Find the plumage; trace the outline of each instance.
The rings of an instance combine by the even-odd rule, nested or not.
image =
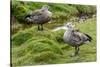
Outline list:
[[[42,25],[50,21],[52,16],[52,14],[49,10],[48,12],[48,7],[47,6],[43,6],[41,9],[37,10],[36,10],[30,14],[25,17],[26,21],[34,24],[38,24],[38,30],[43,30],[43,26]],[[40,27],[41,24],[41,29]]]
[[[74,30],[74,28],[72,24],[73,23],[68,23],[67,26],[68,30],[64,33],[64,37],[63,35],[64,42],[72,46],[73,47],[75,47],[75,55],[77,55],[79,51],[79,46],[83,45],[85,43],[91,42],[92,38],[92,37],[85,33],[83,33],[78,30]]]

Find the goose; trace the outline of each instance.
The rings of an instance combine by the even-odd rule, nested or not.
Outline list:
[[[44,5],[44,6],[41,7],[43,8],[33,11],[35,12],[32,12],[25,17],[25,19],[26,21],[31,23],[39,25],[38,26],[38,30],[43,30],[43,24],[44,24],[50,21],[52,16],[52,12],[49,11],[48,8],[49,10],[48,6]]]
[[[65,32],[63,36],[63,38],[64,42],[71,46],[75,48],[75,53],[72,55],[70,56],[74,56],[78,55],[79,51],[79,47],[84,44],[87,43],[91,42],[92,38],[92,37],[85,33],[80,32],[79,30],[75,30],[74,27],[76,25],[72,25],[72,23],[67,23],[66,26],[68,30],[66,31]]]

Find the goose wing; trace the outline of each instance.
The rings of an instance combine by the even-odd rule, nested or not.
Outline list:
[[[48,21],[49,17],[45,15],[46,14],[42,12],[38,10],[39,11],[34,11],[32,14],[28,15],[25,17],[28,22],[30,22],[39,23]]]
[[[84,43],[89,42],[91,42],[92,38],[92,37],[85,33],[83,33],[83,39]]]
[[[81,44],[83,40],[82,35],[83,34],[78,31],[72,31],[71,42],[75,44]]]
[[[39,23],[43,23],[47,22],[51,20],[51,17],[50,17],[43,12],[36,12],[32,14],[32,18],[34,22]]]
[[[40,22],[44,20],[45,19],[45,15],[41,12],[37,11],[39,12],[34,12],[31,16],[34,22]]]

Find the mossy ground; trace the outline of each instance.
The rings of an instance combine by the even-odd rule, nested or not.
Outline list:
[[[74,52],[74,48],[65,43],[64,43],[62,38],[65,31],[66,30],[51,31],[50,29],[46,28],[44,28],[44,31],[38,31],[36,26],[34,26],[30,28],[26,29],[22,31],[20,31],[12,36],[11,40],[12,42],[11,47],[12,45],[12,52],[11,50],[12,56],[12,60],[11,64],[14,66],[29,65],[47,64],[56,64],[69,63],[86,62],[92,62],[96,61],[96,19],[94,18],[90,19],[89,19],[84,23],[79,23],[75,24],[78,26],[75,26],[81,30],[81,31],[90,35],[93,39],[91,43],[82,45],[80,48],[80,52],[78,56],[72,57],[70,57],[70,54]]]

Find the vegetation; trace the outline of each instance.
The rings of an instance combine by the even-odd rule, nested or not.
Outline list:
[[[45,28],[45,30],[43,31],[37,31],[37,28],[35,27],[30,28],[23,31],[21,31],[12,36],[12,63],[14,66],[19,65],[30,65],[45,64],[49,64],[66,63],[83,62],[96,61],[96,26],[95,28],[96,24],[95,19],[90,19],[85,23],[81,23],[78,25],[77,26],[81,31],[87,33],[91,36],[92,36],[93,39],[91,43],[88,44],[90,45],[85,44],[82,46],[81,47],[80,54],[78,56],[74,57],[70,57],[70,55],[74,50],[75,49],[70,46],[64,43],[62,38],[65,31],[66,30],[61,30],[54,32],[49,30]]]
[[[83,32],[89,34],[93,38],[92,42],[87,45],[88,44],[84,44],[84,45],[80,47],[80,51],[79,55],[74,57],[70,57],[70,54],[74,52],[74,48],[63,42],[63,35],[65,31],[65,30],[52,31],[52,27],[53,28],[56,26],[63,25],[63,23],[74,17],[79,17],[79,15],[83,14],[87,14],[90,16],[95,14],[96,13],[96,9],[95,6],[78,5],[64,4],[59,4],[47,3],[27,2],[15,1],[16,0],[12,1],[12,19],[13,17],[11,24],[12,22],[12,32],[13,34],[11,38],[12,43],[11,45],[12,49],[11,54],[12,52],[11,58],[12,56],[12,60],[11,64],[14,66],[30,65],[47,64],[54,64],[69,63],[86,62],[91,62],[96,61],[96,18],[91,18],[87,19],[84,23],[74,23],[76,24],[76,28],[78,28]],[[38,31],[36,25],[32,25],[26,24],[24,20],[24,16],[28,14],[31,11],[33,11],[38,8],[41,8],[42,5],[47,5],[50,7],[50,11],[53,12],[53,19],[52,23],[49,23],[45,25],[45,27],[44,31]],[[87,7],[84,7],[85,6]]]
[[[26,19],[24,19],[27,14],[29,14],[29,13],[34,11],[35,10],[40,9],[43,5],[47,5],[48,6],[50,11],[53,13],[52,19],[51,23],[52,22],[51,24],[46,24],[46,25],[49,29],[54,27],[57,26],[62,25],[64,22],[69,21],[70,21],[71,18],[78,18],[82,15],[86,15],[91,17],[92,15],[96,13],[96,6],[84,5],[76,5],[72,4],[74,5],[68,4],[64,4],[58,3],[60,4],[52,3],[48,3],[34,2],[29,1],[29,2],[24,1],[23,3],[23,1],[19,1],[13,0],[12,3],[12,8],[11,6],[12,15],[11,13],[12,19],[12,32],[13,34],[19,31],[20,30],[26,29],[33,26],[34,25],[29,24],[31,25],[27,24],[27,22],[23,21]]]

